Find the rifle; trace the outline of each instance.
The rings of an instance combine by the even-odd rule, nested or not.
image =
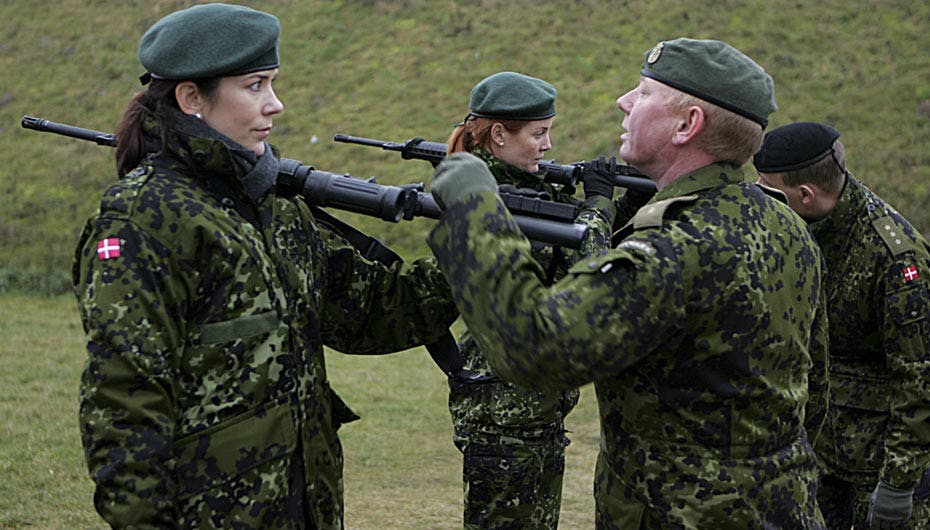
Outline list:
[[[386,186],[375,183],[373,179],[360,179],[347,173],[339,174],[318,170],[297,160],[281,158],[279,162],[279,171],[276,182],[276,193],[285,196],[300,194],[313,206],[329,207],[375,217],[392,222],[422,217],[438,219],[442,212],[431,195],[423,192],[423,183],[401,186]],[[526,237],[542,243],[578,249],[589,228],[574,222],[574,207],[521,193],[505,191],[499,194]],[[24,115],[21,124],[23,128],[52,133],[95,142],[99,145],[116,147],[115,135],[59,123]]]
[[[446,157],[447,144],[427,141],[418,136],[403,143],[385,141],[353,136],[337,133],[332,140],[338,142],[362,145],[400,152],[403,159],[417,159],[429,161],[434,167]],[[585,174],[594,170],[592,162],[582,161],[569,164],[559,164],[554,161],[539,161],[539,168],[546,182],[574,187],[578,182],[583,182]],[[644,174],[632,166],[616,163],[615,157],[610,157],[614,170],[614,183],[618,186],[655,193],[656,184]]]

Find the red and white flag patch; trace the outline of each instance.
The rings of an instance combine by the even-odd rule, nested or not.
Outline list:
[[[105,238],[97,242],[97,255],[99,260],[107,260],[117,258],[120,256],[120,242],[119,238]]]
[[[920,276],[916,267],[912,265],[907,265],[903,270],[903,274],[905,282],[909,282],[915,280]]]

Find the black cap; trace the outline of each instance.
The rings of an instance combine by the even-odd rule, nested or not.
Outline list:
[[[753,162],[757,171],[765,173],[775,173],[801,169],[812,165],[831,154],[834,142],[840,137],[840,133],[831,126],[814,122],[798,122],[779,127],[767,133],[764,137],[763,143],[759,151],[753,156]]]

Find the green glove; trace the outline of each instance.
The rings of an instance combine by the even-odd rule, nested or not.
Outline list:
[[[449,155],[438,165],[431,182],[430,191],[440,209],[443,210],[459,201],[465,196],[472,193],[484,191],[497,192],[497,183],[485,163],[477,157],[469,153],[460,152]]]
[[[913,504],[913,490],[901,490],[879,482],[872,493],[869,510],[868,521],[870,528],[897,528],[901,522],[908,520],[912,516]]]

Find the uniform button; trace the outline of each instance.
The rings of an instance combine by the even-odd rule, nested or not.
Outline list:
[[[192,155],[193,159],[199,164],[203,164],[207,158],[207,153],[202,150],[196,150]]]
[[[234,204],[234,202],[231,198],[225,197],[223,197],[220,202],[224,206],[229,207],[227,208],[232,208]]]

